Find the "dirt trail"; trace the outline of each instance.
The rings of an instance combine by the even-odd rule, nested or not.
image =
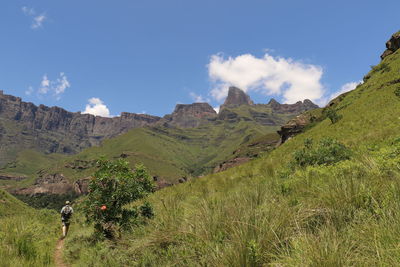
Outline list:
[[[65,267],[69,266],[65,264],[62,258],[64,246],[64,239],[60,239],[57,241],[56,248],[54,255],[54,258],[55,266],[60,267]]]

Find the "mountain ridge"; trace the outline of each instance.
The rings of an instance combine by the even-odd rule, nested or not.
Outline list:
[[[109,118],[76,112],[71,112],[57,106],[49,107],[41,104],[37,106],[30,102],[25,102],[19,97],[5,94],[0,90],[0,141],[3,145],[0,150],[0,167],[13,160],[20,151],[27,149],[33,149],[45,153],[75,154],[86,148],[100,145],[103,140],[115,137],[134,128],[159,125],[171,127],[194,128],[216,119],[224,119],[223,115],[218,115],[208,103],[177,104],[173,112],[162,117],[143,114],[124,112],[119,116]],[[239,88],[231,87],[223,108],[227,109],[244,105],[256,106],[248,95]],[[304,109],[303,105],[298,103],[291,105],[275,103],[273,108],[277,112],[297,112]],[[290,106],[292,110],[283,110],[286,108]],[[268,104],[255,104],[259,105],[270,105]],[[305,109],[315,107],[309,106]]]

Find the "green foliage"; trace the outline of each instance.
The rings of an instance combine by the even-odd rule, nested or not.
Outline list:
[[[381,71],[381,73],[388,72],[392,69],[391,68],[388,63],[384,62],[376,66],[371,66],[372,73],[373,72],[377,72]]]
[[[132,171],[127,161],[121,160],[114,161],[98,160],[98,168],[89,184],[89,192],[85,201],[84,206],[86,217],[88,222],[93,222],[94,226],[98,233],[102,233],[105,237],[109,238],[114,237],[119,227],[128,227],[134,224],[138,216],[137,207],[129,208],[125,206],[134,201],[144,198],[150,193],[154,191],[154,186],[147,171],[143,165],[137,165],[134,171]],[[140,210],[140,214],[147,217],[152,217],[152,210],[150,204],[146,203]]]
[[[15,197],[24,202],[30,206],[34,208],[40,209],[43,208],[56,210],[58,212],[63,205],[64,205],[65,201],[70,201],[75,199],[79,197],[80,196],[74,193],[70,193],[68,194],[64,194],[60,195],[56,194],[46,194],[24,195],[15,195]]]
[[[351,151],[346,146],[334,139],[330,138],[324,138],[319,142],[318,146],[314,147],[312,139],[306,139],[303,148],[295,151],[293,155],[292,165],[297,166],[303,167],[313,165],[328,165],[336,163],[340,161],[350,159]]]
[[[154,212],[152,207],[150,203],[149,202],[145,202],[141,207],[140,205],[140,214],[145,217],[150,219],[154,217]]]
[[[336,110],[332,108],[330,108],[326,111],[326,115],[330,120],[332,124],[333,124],[337,122],[341,119],[342,119],[343,116],[338,114]]]
[[[400,86],[399,86],[395,89],[394,94],[398,97],[400,97]]]

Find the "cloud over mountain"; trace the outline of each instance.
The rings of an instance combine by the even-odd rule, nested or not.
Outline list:
[[[84,112],[81,113],[86,114],[90,114],[98,116],[107,117],[112,117],[108,108],[103,102],[101,99],[93,97],[88,100],[89,103],[87,104]]]
[[[258,58],[250,54],[246,54],[235,57],[224,58],[222,55],[218,54],[212,56],[208,65],[209,76],[213,84],[213,88],[210,93],[212,97],[218,101],[223,100],[227,95],[229,86],[235,86],[240,88],[246,92],[253,91],[257,91],[267,95],[283,96],[284,102],[291,103],[308,98],[309,99],[315,101],[324,96],[324,88],[321,82],[323,71],[321,67],[316,65],[307,64],[288,58],[274,57],[266,53],[262,58]]]

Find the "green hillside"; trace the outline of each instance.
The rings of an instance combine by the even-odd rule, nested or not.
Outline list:
[[[8,164],[2,168],[0,168],[0,172],[1,174],[19,177],[26,177],[22,181],[8,180],[0,180],[0,186],[6,186],[9,188],[22,187],[31,185],[37,177],[38,173],[42,170],[47,169],[51,167],[56,163],[62,160],[66,155],[54,153],[50,154],[44,154],[39,152],[35,150],[23,150],[16,155],[16,160]]]
[[[53,172],[61,172],[72,178],[79,178],[87,176],[93,173],[94,168],[89,163],[83,168],[73,168],[67,166],[87,162],[92,162],[102,156],[109,158],[113,158],[124,157],[133,164],[140,162],[144,163],[154,176],[158,176],[166,179],[167,181],[174,182],[179,178],[185,176],[196,176],[205,173],[209,173],[219,163],[230,157],[235,150],[241,145],[245,144],[268,133],[276,132],[278,126],[263,126],[250,121],[243,120],[235,123],[224,122],[217,124],[208,124],[195,128],[188,129],[157,127],[151,128],[142,128],[134,129],[127,133],[116,138],[104,141],[101,146],[89,148],[77,155],[70,157],[63,161],[55,167],[50,170]]]
[[[133,166],[137,163],[144,163],[153,175],[173,183],[177,182],[180,177],[193,177],[205,174],[211,173],[216,166],[235,157],[246,157],[253,158],[263,152],[270,150],[280,137],[275,133],[284,122],[296,115],[295,113],[276,113],[267,105],[259,105],[251,106],[243,105],[235,108],[227,108],[216,118],[195,128],[180,128],[163,126],[140,128],[133,129],[127,133],[114,138],[103,141],[101,145],[89,148],[78,154],[70,156],[58,154],[45,154],[32,150],[25,150],[17,154],[16,160],[3,167],[0,171],[3,174],[28,177],[22,181],[1,181],[0,185],[16,188],[31,185],[38,176],[38,173],[61,173],[72,180],[90,176],[94,172],[96,160],[103,156],[107,158],[126,158]],[[241,153],[235,154],[238,150]]]
[[[0,189],[0,266],[53,266],[53,254],[57,238],[60,232],[60,225],[57,214],[53,211],[45,210],[34,210],[4,191]]]
[[[125,233],[117,241],[93,243],[89,240],[90,228],[83,228],[73,233],[67,243],[70,262],[76,266],[88,265],[101,266],[321,266],[399,266],[400,259],[400,153],[400,49],[392,55],[388,56],[364,78],[364,83],[355,90],[337,99],[331,107],[341,118],[335,123],[324,117],[328,109],[314,112],[322,120],[311,127],[304,133],[292,138],[268,155],[236,168],[157,192],[149,199],[155,207],[155,218],[146,225]]]

